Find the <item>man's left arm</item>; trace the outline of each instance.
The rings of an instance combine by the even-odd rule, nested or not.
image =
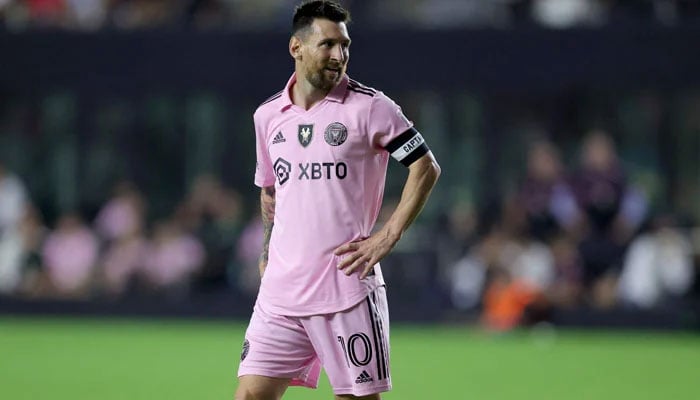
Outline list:
[[[365,278],[370,272],[375,264],[384,258],[394,247],[404,233],[419,214],[423,208],[440,174],[441,170],[432,153],[428,152],[409,165],[409,173],[403,189],[400,201],[392,215],[381,229],[366,239],[345,244],[335,250],[336,255],[346,254],[345,258],[339,263],[338,268],[344,271],[347,276],[358,270],[362,270],[360,278]]]

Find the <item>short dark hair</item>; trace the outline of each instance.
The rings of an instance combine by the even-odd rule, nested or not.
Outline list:
[[[329,20],[338,23],[342,22],[349,23],[351,19],[349,11],[343,8],[339,3],[329,0],[314,0],[312,1],[306,1],[296,7],[293,18],[292,35],[294,35],[301,31],[310,27],[314,19],[320,18]]]

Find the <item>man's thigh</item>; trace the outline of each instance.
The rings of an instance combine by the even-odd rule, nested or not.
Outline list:
[[[367,299],[347,310],[333,314],[307,317],[301,319],[326,372],[334,392],[338,396],[345,395],[366,396],[391,390],[391,378],[389,366],[389,321],[385,287],[379,287]]]
[[[235,395],[235,400],[280,400],[290,383],[290,378],[273,378],[264,376],[252,375],[246,375],[239,378],[239,383]]]
[[[320,362],[305,330],[298,318],[281,316],[266,312],[256,304],[250,323],[246,332],[238,372],[238,377],[255,376],[290,379],[290,385],[316,388],[320,372]]]

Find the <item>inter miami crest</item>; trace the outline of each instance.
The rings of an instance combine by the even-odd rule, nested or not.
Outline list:
[[[309,125],[298,125],[298,139],[300,143],[303,147],[307,147],[310,143],[313,137],[313,124]]]
[[[324,133],[324,138],[326,142],[332,146],[338,146],[342,144],[346,141],[347,137],[347,128],[343,124],[338,122],[335,122],[327,126]]]

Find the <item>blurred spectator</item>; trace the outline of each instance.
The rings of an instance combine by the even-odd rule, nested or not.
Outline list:
[[[493,270],[491,281],[484,296],[484,306],[482,318],[482,323],[487,329],[498,331],[506,331],[514,328],[520,325],[523,321],[527,308],[538,300],[539,293],[531,287],[525,282],[515,279],[504,269],[497,268]]]
[[[545,244],[534,239],[528,233],[525,211],[515,200],[504,202],[499,223],[490,229],[486,235],[474,248],[470,253],[455,265],[452,276],[452,302],[459,308],[467,309],[475,307],[481,294],[488,293],[494,284],[500,288],[510,287],[511,282],[519,289],[527,288],[528,293],[539,295],[547,291],[555,278],[554,259],[552,253]]]
[[[415,20],[421,26],[431,28],[461,27],[465,26],[476,27],[482,27],[486,26],[497,27],[502,27],[509,23],[509,12],[506,1],[457,0],[432,0],[420,2],[416,9]]]
[[[204,221],[207,216],[212,214],[213,204],[213,199],[219,196],[219,193],[224,190],[223,185],[218,178],[210,174],[203,174],[196,177],[183,207],[187,209],[182,211],[187,213],[186,228],[191,230],[196,231]]]
[[[673,304],[672,300],[680,298],[691,288],[694,278],[693,252],[691,242],[679,229],[672,217],[662,216],[654,219],[648,232],[641,235],[632,242],[626,256],[622,272],[618,284],[618,294],[623,303],[641,308],[649,308],[667,303]]]
[[[457,201],[440,213],[430,235],[432,237],[431,242],[437,254],[439,265],[443,279],[450,280],[449,276],[451,267],[461,258],[464,257],[467,252],[476,240],[477,218],[476,212],[470,202],[464,201]]]
[[[0,294],[13,294],[20,284],[22,276],[22,238],[19,229],[5,229],[0,239]]]
[[[236,2],[221,0],[191,0],[186,11],[187,15],[188,24],[200,28],[213,28],[226,26],[232,18],[232,5]]]
[[[101,279],[102,288],[108,296],[117,297],[127,292],[133,280],[144,264],[145,261],[147,241],[139,231],[135,231],[121,236],[110,244],[107,248],[102,258],[101,263],[102,270]]]
[[[0,28],[6,27],[13,30],[19,30],[26,29],[28,22],[28,12],[24,4],[19,0],[0,0]]]
[[[175,219],[156,222],[152,238],[145,250],[144,263],[141,273],[149,290],[172,299],[178,299],[189,294],[190,286],[193,276],[202,266],[205,255],[203,247],[197,238],[185,232]]]
[[[256,295],[260,283],[259,260],[262,253],[263,243],[264,238],[263,235],[264,231],[261,217],[259,213],[255,213],[249,220],[238,239],[236,247],[236,253],[237,263],[241,268],[229,271],[229,281],[231,285],[250,295]]]
[[[27,198],[26,191],[23,184],[17,176],[13,174],[0,163],[0,293],[12,293],[20,283],[22,271],[22,238],[19,230],[21,221],[25,213]]]
[[[242,197],[238,192],[223,185],[216,177],[209,175],[202,175],[196,179],[187,202],[180,209],[189,231],[196,234],[202,241],[206,254],[206,259],[199,277],[202,284],[211,285],[226,284],[232,270],[240,269],[235,254],[235,249],[238,238],[244,226]]]
[[[145,208],[145,203],[141,195],[133,184],[127,181],[123,181],[118,183],[115,187],[113,196],[98,213],[95,222],[95,227],[97,232],[103,240],[108,241],[119,239],[126,236],[131,236],[143,229]]]
[[[201,278],[211,283],[225,283],[229,270],[240,270],[235,255],[236,244],[243,228],[243,206],[240,194],[232,189],[221,189],[211,200],[211,207],[198,233],[206,248],[207,260]]]
[[[32,25],[38,27],[56,27],[65,26],[66,18],[66,5],[64,0],[25,0],[25,3],[29,12],[29,16],[32,22]]]
[[[0,0],[0,17],[4,17],[8,12],[8,10],[12,7],[16,5],[17,1],[18,0]]]
[[[19,290],[22,295],[33,297],[41,294],[42,281],[43,277],[43,270],[42,249],[49,232],[48,228],[45,225],[39,209],[33,206],[28,206],[19,228],[21,240],[22,248],[21,264],[23,269],[22,274],[22,281]]]
[[[579,206],[585,214],[584,235],[579,247],[584,267],[584,282],[591,292],[593,304],[607,308],[615,303],[615,280],[620,268],[626,245],[644,217],[647,207],[645,198],[636,190],[628,184],[627,177],[618,156],[612,139],[603,131],[593,131],[584,139],[581,158],[582,165],[573,178],[575,192]]]
[[[175,26],[183,11],[181,2],[174,3],[167,0],[119,0],[114,2],[111,12],[112,23],[118,28],[123,29],[141,29],[171,27]]]
[[[433,29],[469,26],[504,26],[509,22],[510,14],[506,1],[454,0],[421,0],[408,2],[397,0],[386,0],[379,2],[373,2],[372,6],[369,11],[369,15],[376,24],[385,26],[392,25],[414,26]]]
[[[587,215],[587,229],[598,232],[610,232],[618,239],[623,240],[630,237],[646,217],[647,205],[645,195],[628,183],[627,177],[611,137],[605,131],[593,131],[586,136],[582,145],[581,166],[574,178],[575,192],[579,205]]]
[[[548,247],[531,235],[528,228],[526,212],[516,198],[505,201],[502,207],[501,228],[505,235],[505,239],[500,250],[500,266],[507,271],[513,280],[524,282],[534,290],[543,292],[553,280],[554,272],[553,257]]]
[[[23,216],[27,200],[27,194],[23,183],[16,175],[12,173],[0,162],[0,238],[5,230],[14,230]]]
[[[583,268],[581,259],[579,255],[576,242],[568,235],[561,234],[551,239],[549,246],[553,257],[554,267],[554,276],[552,281],[546,291],[546,296],[548,300],[554,307],[561,308],[572,308],[580,305],[583,292]]]
[[[528,225],[527,213],[517,196],[503,202],[497,218],[486,226],[484,237],[474,246],[470,253],[456,264],[452,272],[452,302],[459,309],[470,309],[476,307],[481,299],[482,311],[482,322],[487,328],[499,331],[508,330],[522,324],[534,323],[546,318],[551,306],[545,296],[556,278],[555,259],[547,245],[532,236]]]
[[[102,27],[107,16],[107,9],[108,3],[115,2],[110,0],[65,0],[66,8],[66,18],[74,29],[93,31]]]
[[[240,30],[249,30],[258,31],[261,29],[276,30],[281,29],[287,31],[290,22],[289,17],[289,12],[300,3],[295,0],[259,0],[255,1],[241,0],[228,1],[231,11],[229,24],[233,29]],[[350,0],[343,3],[347,6],[352,6],[353,1]]]
[[[606,16],[604,8],[601,1],[597,0],[534,0],[532,4],[532,16],[535,21],[542,25],[547,27],[560,29],[571,28],[579,26],[593,26],[602,25],[605,21]]]
[[[580,214],[573,191],[565,178],[558,150],[552,143],[542,140],[537,140],[528,150],[526,176],[521,186],[517,198],[518,202],[525,210],[527,218],[529,232],[534,238],[544,241],[548,240],[560,231],[572,231],[580,219]]]
[[[38,210],[32,206],[27,206],[24,215],[16,229],[6,231],[4,239],[0,241],[0,292],[9,294],[20,293],[30,294],[37,288],[42,265],[40,251],[47,231],[42,222]]]
[[[59,218],[56,228],[48,236],[43,248],[42,255],[46,276],[48,280],[47,295],[71,298],[83,298],[89,295],[92,289],[93,277],[98,256],[99,247],[97,237],[84,223],[80,216],[76,213],[66,213]]]
[[[459,310],[466,310],[473,309],[480,305],[486,281],[488,271],[498,267],[499,265],[500,250],[503,244],[503,235],[496,229],[491,229],[485,236],[472,247],[470,251],[453,266],[450,280],[451,284],[450,290],[452,304]]]

